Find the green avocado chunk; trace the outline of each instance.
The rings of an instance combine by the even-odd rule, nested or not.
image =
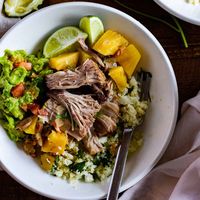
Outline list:
[[[15,68],[11,73],[9,81],[11,84],[15,85],[19,83],[23,82],[27,74],[26,68],[25,70],[23,67],[17,67],[19,68]]]

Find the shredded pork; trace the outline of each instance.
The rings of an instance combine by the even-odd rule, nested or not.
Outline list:
[[[95,116],[98,111],[99,111],[101,107],[98,102],[93,99],[90,95],[80,95],[72,94],[66,91],[60,90],[62,91],[52,91],[51,93],[47,94],[53,99],[59,103],[66,108],[71,117],[71,118],[79,128],[79,134],[84,138],[90,130],[91,126],[92,127],[95,120]],[[72,129],[73,131],[73,126]]]
[[[103,147],[99,140],[99,139],[96,135],[89,133],[91,134],[89,134],[85,137],[83,141],[85,146],[85,147],[90,154],[93,155],[94,155],[102,151],[103,149]]]
[[[113,133],[116,129],[119,116],[119,106],[117,102],[105,102],[102,106],[101,110],[100,110],[99,114],[96,119],[95,124],[94,122],[95,132],[100,136],[102,136]]]
[[[79,39],[78,41],[82,49],[90,55],[91,55],[91,56],[98,64],[104,68],[105,67],[104,63],[100,57],[91,49],[87,46],[84,39]]]
[[[105,84],[106,80],[104,73],[100,70],[98,66],[93,60],[89,59],[73,71],[69,70],[56,72],[57,73],[51,74],[46,76],[46,80],[47,86],[50,90],[55,89],[74,89],[79,88],[82,86],[87,85],[91,86],[95,84],[102,86]]]
[[[94,60],[98,62],[98,64],[102,65],[102,60],[86,46],[84,42],[80,40],[79,42],[82,48],[87,52],[93,55],[93,59],[88,59],[81,65],[73,71],[72,70],[60,71],[46,76],[47,87],[51,90],[48,94],[50,98],[45,105],[49,114],[48,116],[51,120],[54,119],[52,124],[57,131],[64,132],[70,135],[79,141],[83,139],[84,146],[92,156],[93,155],[103,150],[103,146],[99,141],[99,137],[113,133],[115,130],[119,115],[119,106],[117,102],[112,102],[115,95],[113,91],[113,83],[111,80],[107,80],[104,74]],[[64,113],[62,112],[67,112],[71,118],[66,119],[55,118],[56,115]],[[85,94],[83,94],[82,86],[88,86],[92,89]],[[73,93],[78,89],[78,95]]]

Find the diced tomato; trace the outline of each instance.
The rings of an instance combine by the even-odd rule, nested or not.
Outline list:
[[[34,103],[30,104],[28,104],[27,106],[27,110],[28,108],[34,115],[38,115],[39,107],[39,105]]]
[[[35,103],[30,103],[32,104],[23,105],[22,109],[26,111],[29,110],[35,115],[47,116],[48,114],[47,110],[46,110],[43,108],[41,108],[41,110],[39,105]]]
[[[32,64],[28,62],[21,62],[13,64],[16,66],[14,67],[23,67],[28,71],[32,69]]]
[[[12,88],[11,91],[12,96],[17,98],[22,96],[24,93],[25,88],[24,83],[19,83],[19,84]]]

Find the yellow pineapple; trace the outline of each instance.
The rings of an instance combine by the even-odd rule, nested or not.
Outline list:
[[[62,154],[64,152],[66,144],[68,143],[68,139],[66,134],[64,133],[53,131],[49,134],[49,135],[47,139],[47,140],[42,147],[41,151],[42,150],[44,152],[49,152],[54,153],[58,155]]]
[[[127,82],[127,78],[125,73],[123,69],[123,67],[119,66],[117,67],[113,67],[115,68],[110,69],[109,74],[116,84],[119,90],[122,91],[128,86]]]
[[[107,30],[94,45],[93,48],[96,51],[101,54],[105,56],[114,55],[117,51],[118,49],[122,47],[126,47],[128,44],[128,42],[123,36],[116,32],[111,30]]]
[[[132,75],[136,68],[139,61],[141,57],[141,55],[137,48],[132,44],[129,45],[129,46],[125,48],[121,54],[116,58],[117,62],[121,65],[129,78],[131,78]]]
[[[60,70],[70,69],[74,69],[77,65],[79,57],[79,52],[73,52],[71,53],[65,53],[60,55],[56,57],[50,58],[49,64],[52,69],[55,69],[59,71]]]

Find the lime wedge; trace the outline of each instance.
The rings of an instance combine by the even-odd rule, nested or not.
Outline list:
[[[94,16],[88,16],[81,18],[79,25],[80,29],[87,33],[88,35],[88,42],[90,46],[94,44],[104,32],[104,27],[102,22],[98,17]]]
[[[43,53],[45,57],[53,57],[58,55],[64,52],[71,52],[75,50],[76,50],[78,43],[77,41],[81,38],[87,39],[87,34],[83,32],[79,29],[77,27],[69,26],[70,27],[65,27],[58,30],[49,37],[44,46]]]
[[[43,0],[5,0],[4,4],[5,12],[8,16],[17,16],[17,17],[26,15],[27,14],[34,10],[37,10],[38,6],[42,4],[43,2]]]

